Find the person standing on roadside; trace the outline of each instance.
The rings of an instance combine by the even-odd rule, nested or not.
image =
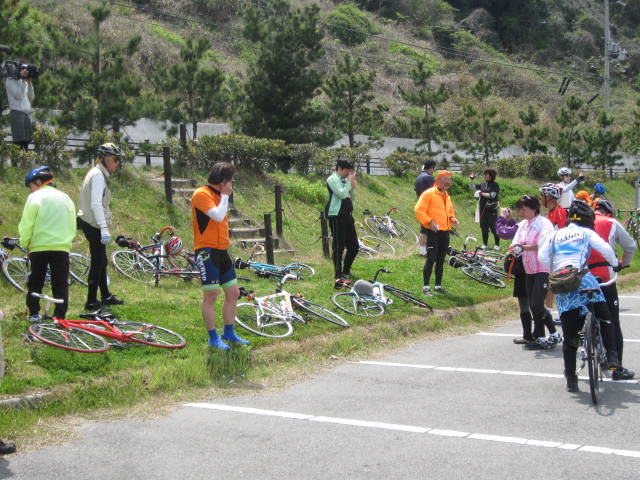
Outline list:
[[[554,325],[551,317],[544,306],[548,287],[549,265],[538,261],[538,246],[548,237],[553,234],[553,227],[548,219],[540,215],[540,203],[538,197],[533,195],[523,195],[516,203],[515,207],[518,217],[523,219],[519,224],[512,243],[507,251],[514,256],[522,255],[523,264],[525,271],[525,279],[529,308],[533,316],[534,326],[533,336],[535,340],[524,345],[527,350],[551,349],[562,340]],[[545,325],[550,333],[549,339],[545,337]]]
[[[35,97],[34,91],[28,68],[25,67],[20,70],[20,78],[7,78],[5,84],[9,105],[11,130],[13,143],[23,149],[28,151],[28,146],[32,139],[32,133],[33,129],[32,125],[31,114],[32,109],[31,104]],[[17,63],[23,63],[19,59]]]
[[[356,173],[352,163],[347,160],[338,160],[336,163],[335,172],[327,178],[327,187],[329,196],[325,211],[325,215],[328,220],[332,236],[332,258],[334,267],[335,281],[335,289],[341,288],[348,279],[351,273],[351,267],[359,250],[359,245],[353,217],[353,201],[356,195],[357,187]]]
[[[94,167],[89,170],[83,181],[79,198],[77,227],[82,230],[89,243],[91,262],[88,277],[88,294],[85,309],[89,311],[98,310],[103,305],[120,305],[125,302],[109,292],[107,272],[108,261],[106,247],[111,242],[111,235],[109,229],[112,224],[112,216],[110,208],[109,176],[117,170],[121,163],[122,155],[121,150],[114,143],[106,143],[98,147],[97,152],[99,156]],[[99,289],[102,301],[98,301],[97,295]]]
[[[483,175],[485,181],[477,185],[474,183],[475,175],[473,174],[469,175],[470,181],[470,188],[472,192],[479,192],[478,208],[479,216],[479,220],[483,241],[482,248],[486,249],[488,245],[489,231],[494,235],[494,250],[499,250],[500,237],[497,235],[495,226],[498,215],[499,207],[499,193],[500,189],[499,185],[495,180],[498,172],[492,168],[485,168]]]
[[[212,166],[207,180],[208,184],[200,187],[194,191],[191,201],[192,222],[196,260],[200,273],[203,295],[201,309],[202,317],[209,335],[208,344],[212,347],[228,351],[231,347],[224,341],[248,345],[248,341],[237,336],[234,330],[235,317],[240,290],[238,286],[235,269],[227,250],[229,246],[229,222],[228,218],[229,198],[233,191],[235,168],[230,162],[218,162]],[[224,328],[222,335],[218,335],[215,319],[215,304],[222,289],[224,293],[224,300],[222,306],[222,313]]]
[[[418,176],[415,181],[414,188],[418,199],[425,190],[432,187],[435,181],[433,174],[436,164],[435,160],[430,159],[425,161],[422,172]],[[427,230],[424,226],[420,225],[419,246],[419,255],[426,258],[426,244]]]
[[[31,271],[27,281],[26,304],[29,310],[29,322],[42,322],[39,299],[30,294],[34,292],[41,293],[44,286],[48,268],[51,274],[51,285],[53,297],[63,300],[63,303],[55,303],[54,317],[65,318],[68,304],[69,253],[76,233],[75,206],[69,196],[57,189],[52,183],[54,176],[53,171],[47,166],[41,166],[29,172],[25,179],[25,185],[31,192],[25,204],[19,225],[20,245],[28,251]]]
[[[0,439],[0,455],[5,455],[15,453],[16,449],[16,444],[12,441]],[[3,375],[4,377],[4,354],[2,338],[1,329],[0,327],[0,386],[1,386]],[[0,322],[3,317],[3,313],[0,309]]]
[[[562,194],[559,202],[561,207],[568,211],[575,197],[573,189],[581,183],[584,179],[584,175],[580,174],[576,179],[572,180],[571,179],[572,170],[566,167],[562,167],[556,172],[560,180],[558,184],[562,189]]]
[[[513,297],[517,298],[518,303],[523,334],[519,337],[513,339],[514,344],[526,344],[535,341],[532,332],[532,317],[529,305],[526,284],[526,277],[523,263],[521,255],[508,254],[505,260],[510,266],[510,272],[513,278]],[[503,208],[496,222],[496,231],[500,238],[507,240],[512,240],[518,229],[518,225],[513,217],[510,208]]]
[[[441,170],[436,174],[434,186],[424,191],[419,198],[414,208],[415,215],[419,223],[427,229],[427,255],[423,270],[423,293],[431,296],[430,279],[435,265],[435,292],[449,294],[442,286],[444,260],[449,246],[451,227],[460,224],[455,213],[452,201],[448,191],[452,181],[452,174],[446,170]]]
[[[614,277],[614,272],[618,270],[611,266],[600,252],[592,249],[588,261],[589,270],[593,275],[602,279],[600,288],[607,304],[616,338],[615,344],[620,364],[612,373],[613,380],[629,380],[634,378],[634,372],[623,367],[622,362],[624,338],[621,329],[619,314],[619,302],[616,282],[614,281],[607,285]],[[617,244],[623,248],[623,256],[620,262],[622,268],[628,267],[631,263],[636,251],[636,245],[635,241],[622,225],[614,218],[614,208],[610,201],[601,196],[595,203],[594,231],[613,248]]]

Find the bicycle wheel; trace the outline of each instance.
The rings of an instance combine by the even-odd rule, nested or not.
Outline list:
[[[461,269],[464,274],[482,283],[499,288],[503,288],[507,285],[490,269],[485,267],[474,265],[468,265],[461,268]]]
[[[69,278],[70,284],[76,281],[85,286],[88,285],[88,277],[90,266],[90,258],[84,255],[70,251],[69,258],[69,272],[70,276]]]
[[[182,336],[170,330],[155,325],[136,322],[124,322],[117,321],[112,324],[126,336],[125,340],[157,347],[168,348],[181,348],[185,346],[187,342]]]
[[[382,221],[376,217],[366,217],[364,220],[365,224],[370,231],[376,236],[381,236],[385,238],[389,238],[393,237],[393,236],[389,228],[384,225]]]
[[[391,254],[395,253],[395,248],[388,242],[384,240],[374,236],[364,236],[359,238],[365,246],[373,249],[377,252],[383,254]]]
[[[277,308],[265,305],[259,306],[253,303],[240,303],[237,305],[236,318],[236,323],[245,329],[257,335],[266,337],[277,338],[281,338],[289,336],[293,333],[293,324],[288,320],[286,315]]]
[[[426,308],[433,311],[433,307],[429,304],[418,298],[414,296],[410,293],[406,291],[390,285],[384,285],[384,290],[390,293],[404,301],[408,303],[412,303],[417,306],[422,308]]]
[[[397,233],[397,236],[404,241],[412,243],[418,243],[418,239],[419,237],[417,233],[410,227],[402,222],[392,219],[391,221],[394,228]]]
[[[598,404],[599,399],[601,375],[600,368],[599,348],[600,340],[599,329],[595,324],[596,320],[593,313],[589,312],[585,320],[585,331],[584,344],[587,355],[588,372],[589,378],[590,392],[593,405]]]
[[[144,283],[153,283],[155,280],[155,267],[153,263],[137,252],[130,250],[115,250],[112,255],[112,262],[119,273],[133,280]]]
[[[27,259],[19,257],[8,257],[2,264],[2,271],[7,279],[14,287],[23,292],[27,291],[26,290],[28,277],[30,273],[30,267],[29,262]]]
[[[332,295],[332,302],[340,309],[350,314],[367,317],[378,317],[385,313],[385,306],[371,298],[360,296],[352,292],[340,292]]]
[[[110,346],[104,338],[96,334],[74,327],[69,329],[50,323],[36,323],[29,326],[28,332],[38,340],[49,345],[68,350],[86,353],[98,353],[106,351]]]
[[[315,273],[315,269],[307,264],[295,262],[288,264],[283,268],[289,272],[298,275],[300,280],[311,278]]]
[[[189,257],[181,253],[175,256],[167,256],[166,261],[170,270],[179,271],[174,275],[186,280],[190,280],[200,277],[200,273],[196,266],[192,262]]]
[[[361,257],[362,258],[372,259],[377,252],[375,252],[369,247],[365,245],[361,244],[358,251],[357,256]]]
[[[639,249],[640,247],[640,233],[638,230],[638,225],[636,221],[632,218],[628,218],[628,219],[624,221],[623,226],[627,231],[631,237],[635,239]]]
[[[291,301],[294,307],[297,307],[302,310],[321,319],[343,327],[350,327],[349,323],[340,316],[325,307],[314,303],[298,295],[292,295]]]

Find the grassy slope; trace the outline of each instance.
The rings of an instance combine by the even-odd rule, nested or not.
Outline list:
[[[349,316],[353,328],[345,330],[335,326],[315,323],[299,327],[291,339],[273,340],[246,335],[253,343],[250,354],[244,349],[237,349],[232,356],[211,354],[206,347],[206,334],[200,320],[200,293],[198,285],[171,279],[162,279],[159,287],[146,286],[124,279],[111,270],[112,290],[126,300],[126,304],[113,310],[122,319],[150,321],[177,331],[187,338],[189,345],[183,350],[171,352],[148,347],[117,349],[98,355],[79,354],[25,342],[21,335],[27,326],[24,298],[5,281],[0,282],[1,305],[6,315],[2,325],[7,371],[0,393],[0,398],[48,389],[55,392],[54,399],[37,409],[0,416],[0,431],[25,439],[39,418],[69,413],[85,413],[97,408],[129,405],[164,394],[173,396],[218,384],[221,378],[241,370],[250,379],[266,383],[274,370],[305,371],[334,357],[370,353],[436,332],[456,333],[462,328],[494,322],[506,317],[512,307],[509,288],[501,290],[486,287],[463,276],[460,271],[446,268],[444,285],[454,291],[452,296],[432,298],[438,313],[432,316],[398,302],[391,307],[385,316],[374,323]],[[316,266],[319,274],[309,281],[289,288],[329,307],[333,281],[330,261],[322,259],[318,217],[325,197],[323,180],[307,180],[294,175],[277,175],[262,179],[245,173],[239,175],[235,190],[236,205],[245,213],[260,217],[263,212],[273,210],[272,187],[276,182],[285,186],[285,235],[298,251],[296,258]],[[174,224],[188,245],[191,241],[189,213],[185,209],[165,207],[161,188],[146,182],[146,178],[158,172],[127,171],[112,181],[114,218],[119,222],[113,233],[123,232],[144,241],[165,224]],[[399,218],[412,225],[413,180],[384,177],[362,177],[356,204],[356,212],[367,208],[379,214],[392,205],[400,208]],[[352,271],[361,278],[368,278],[382,265],[394,272],[386,277],[389,282],[418,293],[422,284],[421,273],[423,260],[416,256],[413,247],[407,247],[394,259],[357,260]],[[26,191],[22,186],[22,173],[9,169],[0,181],[0,202],[4,224],[0,228],[1,235],[15,235]],[[465,182],[459,178],[458,183],[462,193],[454,199],[462,223],[461,232],[478,233],[472,221],[473,199],[463,189]],[[621,208],[632,206],[632,192],[628,186],[612,181],[607,187]],[[57,181],[58,186],[76,199],[84,171],[74,171]],[[84,287],[72,286],[70,302],[70,317],[79,312],[85,300]],[[253,279],[248,287],[260,294],[271,292],[274,285],[270,280]],[[504,189],[509,185],[521,192],[533,193],[532,182],[501,180]],[[85,240],[78,234],[75,249],[86,251]],[[246,257],[246,253],[233,248],[232,255]],[[492,302],[476,309],[472,306],[480,302]]]

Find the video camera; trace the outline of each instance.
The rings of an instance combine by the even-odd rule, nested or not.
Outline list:
[[[33,64],[28,64],[18,60],[7,60],[0,63],[0,79],[5,77],[15,79],[17,80],[23,78],[35,79],[41,74],[37,66]],[[0,52],[4,52],[9,53],[11,50],[10,46],[0,45]],[[21,77],[21,71],[26,69],[27,73],[26,77]]]

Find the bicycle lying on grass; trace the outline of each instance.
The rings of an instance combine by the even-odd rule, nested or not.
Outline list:
[[[348,292],[340,292],[333,295],[332,300],[335,305],[342,310],[350,314],[368,317],[377,317],[382,315],[385,311],[387,306],[393,303],[393,299],[386,296],[385,292],[390,293],[402,300],[408,303],[412,303],[419,307],[428,309],[432,311],[433,307],[427,303],[415,297],[411,293],[388,284],[383,283],[377,280],[379,273],[392,273],[385,268],[381,268],[376,271],[373,279],[369,282],[363,280],[359,280],[355,282]]]
[[[298,279],[303,279],[312,277],[315,273],[315,269],[309,265],[303,263],[295,262],[282,266],[278,266],[253,260],[254,255],[260,254],[265,252],[264,244],[256,243],[252,248],[250,252],[249,257],[246,262],[237,257],[234,262],[235,269],[248,269],[256,273],[258,277],[272,278],[280,280],[287,274],[292,274]]]
[[[180,237],[176,236],[173,227],[168,226],[163,228],[152,237],[152,244],[142,245],[128,237],[120,235],[116,238],[116,244],[128,250],[117,250],[112,253],[112,262],[118,272],[130,279],[144,283],[153,283],[157,286],[161,276],[171,276],[191,280],[199,277],[200,273],[195,260],[195,254],[182,249],[182,241]],[[162,237],[164,232],[169,232],[169,240],[163,244]]]
[[[52,318],[52,322],[42,322],[34,323],[29,326],[28,331],[31,337],[45,344],[68,350],[86,353],[98,353],[106,351],[112,345],[123,346],[133,344],[141,344],[164,348],[183,348],[186,344],[186,340],[180,335],[170,330],[147,323],[120,321],[111,314],[100,310],[92,313],[80,314],[81,319],[62,319]],[[45,318],[49,303],[62,303],[62,299],[56,299],[43,294],[32,292],[32,295],[47,302],[45,309]],[[112,341],[110,343],[104,337]]]
[[[275,294],[258,297],[253,296],[251,292],[241,290],[250,302],[241,303],[237,304],[236,323],[245,329],[257,335],[275,338],[289,337],[293,332],[295,322],[307,323],[313,317],[327,321],[343,327],[349,327],[348,322],[338,315],[326,308],[310,301],[297,293],[293,294],[284,290],[283,286],[287,279],[297,279],[296,275],[287,272],[277,284]]]
[[[386,239],[397,239],[413,243],[418,243],[418,235],[413,229],[402,222],[391,217],[392,212],[399,212],[398,207],[392,207],[383,215],[379,216],[374,214],[368,210],[362,211],[365,216],[364,221],[367,227],[375,236]]]
[[[3,247],[13,251],[16,248],[22,252],[24,256],[10,256],[8,251],[0,248],[0,261],[3,273],[6,278],[15,288],[26,293],[28,279],[30,272],[30,262],[27,250],[21,247],[16,238],[4,237],[1,243]],[[90,259],[84,255],[74,252],[69,252],[69,285],[77,282],[86,286],[88,282],[88,275],[90,264]],[[51,278],[49,269],[46,276],[47,282]]]
[[[358,256],[365,258],[372,258],[377,257],[380,255],[390,255],[395,254],[396,250],[392,244],[378,237],[370,235],[364,235],[359,232],[366,232],[365,227],[361,222],[355,222],[356,226],[359,230],[358,235],[359,249]]]
[[[449,265],[455,268],[460,268],[463,273],[477,281],[498,288],[504,288],[506,285],[502,278],[506,277],[503,267],[502,260],[505,256],[497,252],[487,251],[478,245],[473,252],[466,249],[468,240],[475,240],[474,237],[467,235],[464,241],[463,250],[457,250],[450,246],[447,252],[450,256]]]

